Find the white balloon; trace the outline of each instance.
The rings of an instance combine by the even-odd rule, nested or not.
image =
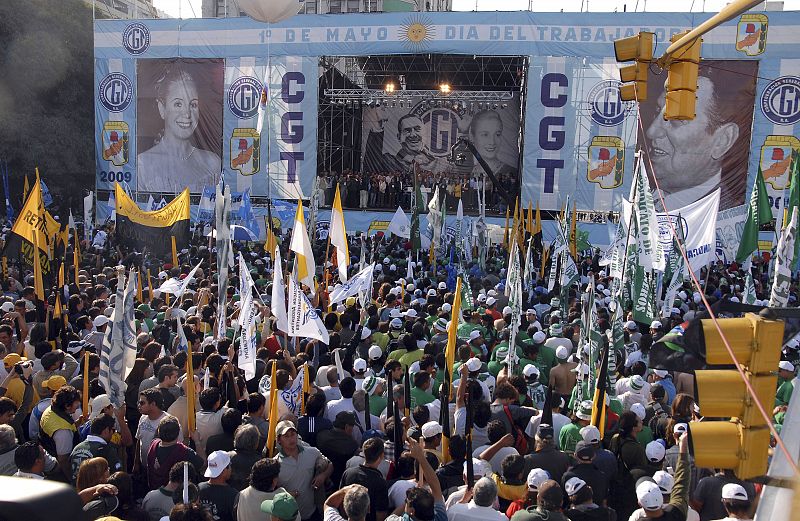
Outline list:
[[[288,18],[298,13],[303,4],[302,0],[237,0],[240,9],[253,19],[264,22],[275,23]]]

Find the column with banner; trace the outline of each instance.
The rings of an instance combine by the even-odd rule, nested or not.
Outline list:
[[[136,187],[136,82],[136,60],[129,58],[95,58],[95,123],[96,187],[100,190],[114,190],[114,182],[125,183],[132,187]]]
[[[269,196],[276,199],[308,199],[311,195],[313,182],[316,175],[318,103],[318,59],[314,57],[273,56],[230,58],[226,59],[223,148],[223,166],[226,182],[236,191],[243,191],[249,188],[252,196]],[[261,133],[258,132],[262,92],[266,98],[266,115]],[[269,80],[264,93],[264,82],[269,65]]]

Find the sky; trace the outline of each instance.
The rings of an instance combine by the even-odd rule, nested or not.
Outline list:
[[[586,3],[590,12],[638,11],[659,12],[717,12],[729,2],[725,0],[561,0],[557,1],[549,0],[453,0],[454,11],[472,11],[476,10],[483,11],[493,11],[497,10],[508,11],[528,10],[530,4],[532,11],[547,12],[577,12],[587,10]],[[180,15],[184,18],[201,17],[201,0],[154,0],[155,7],[175,17]],[[784,10],[800,10],[800,0],[784,0]]]

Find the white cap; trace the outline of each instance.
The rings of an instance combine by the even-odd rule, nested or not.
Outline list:
[[[469,340],[471,341],[476,339],[482,336],[482,333],[477,329],[470,331]]]
[[[746,491],[741,485],[734,483],[729,483],[723,486],[721,495],[722,499],[748,501],[749,499],[748,495]]]
[[[645,382],[643,378],[639,374],[635,374],[629,378],[629,383],[632,391],[637,391],[641,390],[644,386]]]
[[[403,317],[403,313],[397,308],[392,308],[390,311],[390,319],[399,318]]]
[[[537,315],[536,309],[530,308],[528,309],[527,309],[525,313],[528,314],[532,314]]]
[[[673,488],[674,484],[674,477],[666,471],[660,470],[653,475],[653,479],[660,489],[663,494],[670,494]]]
[[[431,438],[443,433],[442,427],[437,421],[429,421],[422,426],[421,431],[423,438]]]
[[[629,330],[636,330],[637,328],[637,326],[635,322],[633,321],[629,321],[625,323],[625,328]]]
[[[215,478],[222,474],[229,465],[231,460],[227,452],[218,450],[211,453],[208,457],[208,465],[206,470],[204,476],[208,478]]]
[[[596,285],[596,289],[597,291],[601,291],[606,288],[605,287],[603,284],[598,284]]]
[[[474,474],[476,478],[481,477],[492,477],[493,473],[493,470],[490,464],[486,461],[481,459],[473,458],[473,468]],[[465,460],[464,465],[464,475],[467,471],[467,463]]]
[[[686,433],[688,430],[688,425],[685,423],[676,423],[673,428],[673,433]]]
[[[368,356],[370,360],[374,360],[379,359],[382,355],[383,353],[381,348],[377,345],[373,345],[369,348],[368,352]]]
[[[509,306],[505,306],[503,309],[502,314],[505,315],[503,316],[512,314],[512,308]]]
[[[372,332],[369,328],[365,327],[362,330],[361,336],[361,340],[364,340],[368,338],[372,333]]]
[[[535,376],[537,378],[539,377],[540,373],[539,369],[533,364],[528,364],[523,370],[523,375],[528,378],[531,378]]]
[[[535,344],[539,344],[544,343],[546,339],[546,335],[543,331],[538,331],[532,335],[532,340]]]
[[[497,295],[497,293],[495,289],[490,289],[487,293],[488,296],[491,297],[496,297]]]
[[[491,306],[495,304],[496,302],[496,298],[491,296],[487,298],[486,303],[487,306]]]
[[[409,374],[414,374],[418,372],[421,370],[419,361],[414,361],[409,367]]]
[[[569,349],[565,346],[562,345],[557,348],[555,352],[557,358],[562,360],[566,360],[569,356]]]
[[[9,312],[13,311],[15,305],[11,302],[5,302],[0,306],[0,310],[4,311],[5,312]]]
[[[479,294],[477,298],[477,300],[480,304],[481,303],[485,302],[487,297],[486,296],[485,294]]]
[[[447,284],[444,282],[439,282],[438,287],[439,290],[446,290],[447,288]]]
[[[408,309],[405,314],[406,317],[416,318],[417,317],[417,313],[416,309],[410,308],[412,309]]]
[[[89,419],[93,420],[101,415],[104,409],[110,405],[112,405],[110,398],[107,394],[101,394],[96,397],[91,401],[91,405]]]
[[[401,319],[399,318],[395,318],[391,320],[390,325],[392,329],[402,329],[403,327],[403,323]]]
[[[549,473],[541,468],[533,468],[529,473],[526,480],[527,484],[529,490],[538,490],[538,488],[542,483],[550,478]]]
[[[109,318],[104,315],[99,315],[93,320],[93,324],[95,328],[97,328],[101,327],[110,322]]]
[[[646,414],[645,408],[643,404],[639,402],[631,404],[630,411],[635,413],[640,420],[642,420],[645,418]]]
[[[795,369],[794,366],[791,362],[784,360],[779,362],[779,369],[789,371],[793,373]]]
[[[601,441],[600,433],[597,427],[590,425],[584,427],[580,429],[580,433],[584,442],[591,444],[595,444]]]
[[[374,271],[382,272],[383,270],[383,268],[381,264],[376,264],[374,268]]]
[[[653,373],[660,378],[666,378],[668,375],[668,371],[663,369],[655,369],[654,368]]]
[[[428,296],[436,296],[437,294],[437,293],[436,289],[432,288],[428,290],[427,295]]]
[[[663,504],[663,496],[660,487],[655,483],[651,481],[645,481],[637,486],[636,491],[637,499],[642,508],[652,511],[660,509]]]
[[[567,496],[572,496],[579,492],[582,488],[586,486],[586,482],[580,478],[575,476],[567,480],[564,486],[564,490]]]
[[[391,264],[389,268],[390,271],[396,271],[397,268],[395,264]]]
[[[663,444],[658,441],[651,441],[646,445],[645,449],[645,453],[647,458],[651,463],[655,463],[659,462],[663,460],[665,456],[666,450]]]
[[[662,327],[662,323],[660,321],[656,320],[655,320],[651,322],[650,328],[653,329],[659,329]]]
[[[353,364],[353,368],[355,372],[361,372],[366,371],[367,367],[367,361],[361,358],[359,358],[355,360]]]
[[[477,358],[474,357],[467,360],[466,365],[469,371],[472,372],[478,371],[480,370],[482,366],[482,362]]]
[[[451,312],[452,308],[451,304],[447,303],[444,303],[441,308],[443,312],[447,313]]]

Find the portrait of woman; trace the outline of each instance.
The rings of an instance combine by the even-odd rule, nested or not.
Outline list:
[[[500,157],[500,151],[503,141],[503,123],[499,113],[493,110],[483,110],[475,114],[470,122],[469,131],[470,138],[481,156],[490,167],[496,176],[503,175],[517,176],[517,168],[504,162]],[[476,162],[472,173],[482,175],[484,172],[481,166]]]
[[[204,187],[214,185],[221,168],[222,99],[221,62],[214,60],[144,60],[138,72],[139,92],[138,109],[139,148],[142,152],[137,155],[138,190],[148,192],[168,192],[177,193],[188,187],[191,192],[201,192]],[[146,62],[162,62],[145,65]],[[219,66],[219,75],[215,70]]]

